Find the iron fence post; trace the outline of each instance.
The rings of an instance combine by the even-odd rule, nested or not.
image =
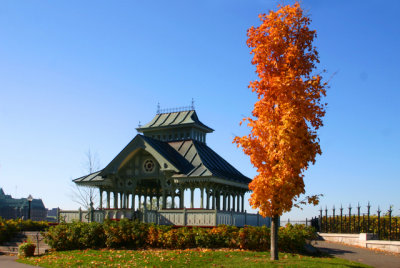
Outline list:
[[[328,210],[326,205],[325,214],[325,219],[326,217],[325,226],[325,232],[328,232]]]
[[[342,205],[341,204],[340,211],[340,233],[342,233],[342,223],[343,209]]]
[[[392,211],[392,207],[391,204],[388,213],[389,211],[389,240],[391,240],[391,235],[392,231],[391,224],[391,217],[392,219],[391,215]]]
[[[359,234],[360,232],[360,204],[359,202],[357,207],[358,211],[358,219],[357,230]]]
[[[320,209],[319,224],[319,229],[321,233],[322,231],[322,206]]]
[[[363,213],[363,226],[362,227],[364,232],[366,232],[366,225],[365,220],[365,216]]]
[[[351,233],[351,210],[352,208],[350,203],[349,205],[349,222],[348,229],[348,233]]]
[[[367,233],[371,232],[370,231],[370,211],[371,205],[370,207],[370,203],[368,200],[368,204],[367,206],[368,210],[367,219]]]
[[[333,218],[332,216],[333,222],[333,232],[336,232],[335,217],[335,207],[333,204]]]
[[[378,205],[378,212],[377,210],[378,216],[378,239],[380,239],[380,211],[381,213],[380,208]]]

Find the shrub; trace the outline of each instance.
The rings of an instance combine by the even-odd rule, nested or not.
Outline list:
[[[21,257],[28,257],[33,256],[35,251],[36,245],[30,242],[26,242],[22,244],[18,247],[18,256]]]
[[[103,227],[103,224],[98,223],[94,222],[90,223],[74,222],[69,224],[61,223],[58,225],[50,227],[47,232],[43,233],[46,243],[52,248],[59,250],[86,249],[87,248],[101,248],[105,247],[105,235]]]
[[[188,227],[174,228],[170,226],[161,226],[124,219],[120,221],[113,221],[107,220],[103,224],[95,223],[84,223],[76,222],[68,224],[64,223],[57,226],[51,227],[45,235],[47,243],[53,248],[57,250],[64,250],[107,247],[110,248],[127,248],[131,249],[144,248],[159,248],[180,249],[197,247],[208,248],[236,248],[254,250],[269,250],[270,246],[270,229],[266,227],[260,227],[246,226],[241,228],[223,225],[211,228]],[[280,250],[286,252],[298,252],[302,251],[307,240],[313,239],[315,233],[313,228],[290,224],[285,227],[280,227],[278,245]]]
[[[48,223],[44,221],[40,221],[38,222],[30,220],[12,219],[8,219],[8,220],[0,218],[0,244],[7,241],[17,234],[18,232],[23,231],[40,231],[44,230],[48,227]]]
[[[106,238],[105,243],[107,247],[112,248],[130,248],[134,249],[146,246],[146,241],[148,234],[149,224],[140,223],[139,221],[131,221],[127,219],[123,219],[118,221],[107,220],[103,226]]]

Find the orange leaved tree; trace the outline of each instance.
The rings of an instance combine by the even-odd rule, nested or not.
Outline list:
[[[316,32],[309,29],[311,19],[305,14],[297,1],[294,5],[278,6],[278,10],[263,14],[259,16],[262,23],[259,27],[251,27],[248,31],[247,45],[251,48],[252,62],[256,67],[256,73],[260,79],[250,82],[249,87],[258,95],[258,100],[254,105],[251,118],[244,118],[251,130],[249,135],[235,138],[234,142],[243,149],[246,154],[250,156],[251,163],[257,168],[258,174],[249,185],[251,192],[250,205],[255,209],[259,209],[261,215],[271,217],[271,259],[278,260],[278,255],[277,243],[279,219],[282,213],[290,211],[292,207],[307,203],[318,204],[318,196],[309,196],[300,201],[301,194],[305,194],[303,177],[303,173],[308,167],[310,163],[315,163],[316,155],[321,153],[317,131],[322,125],[322,118],[325,114],[325,104],[320,101],[326,94],[327,83],[323,82],[320,75],[315,73],[316,65],[319,61],[318,52],[312,44],[313,40],[316,36]]]

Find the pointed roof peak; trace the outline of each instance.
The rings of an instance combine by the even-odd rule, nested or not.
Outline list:
[[[149,123],[138,128],[137,127],[137,131],[141,132],[157,130],[184,127],[196,127],[203,130],[204,132],[209,133],[213,132],[214,130],[202,123],[199,119],[195,110],[188,110],[182,109],[184,110],[171,110],[168,112],[164,112],[161,110],[156,115]]]

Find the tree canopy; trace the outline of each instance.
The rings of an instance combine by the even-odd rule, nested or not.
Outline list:
[[[314,164],[316,155],[321,153],[317,131],[323,124],[322,118],[325,114],[326,103],[322,103],[322,99],[326,94],[327,83],[322,81],[321,75],[315,71],[319,62],[319,55],[312,42],[316,36],[316,31],[309,29],[311,20],[304,12],[297,1],[294,5],[278,6],[278,10],[259,15],[261,22],[259,27],[251,27],[248,31],[247,45],[251,48],[252,64],[256,66],[257,80],[250,82],[249,88],[257,94],[258,100],[254,105],[252,116],[243,119],[252,130],[249,135],[233,139],[238,146],[242,147],[245,153],[250,156],[251,163],[256,167],[258,173],[249,185],[251,192],[250,204],[254,209],[258,208],[262,216],[279,216],[288,211],[295,205],[306,202],[318,204],[318,196],[310,196],[299,202],[300,195],[305,194],[303,173],[308,167],[310,163]]]

